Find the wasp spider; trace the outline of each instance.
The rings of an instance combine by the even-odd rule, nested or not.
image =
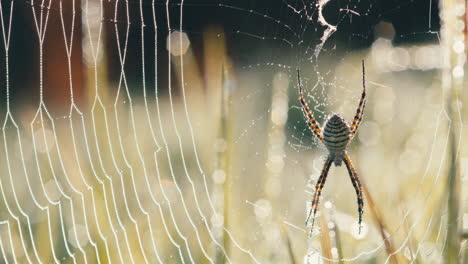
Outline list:
[[[320,141],[325,145],[329,152],[320,176],[315,187],[315,192],[312,201],[310,210],[305,224],[308,225],[310,219],[313,213],[312,230],[313,228],[318,207],[320,195],[324,186],[330,168],[333,162],[337,166],[341,166],[342,162],[344,161],[351,179],[352,183],[357,195],[358,210],[359,218],[359,233],[361,230],[362,217],[364,204],[361,184],[359,180],[357,172],[354,168],[350,159],[347,153],[347,147],[357,132],[362,119],[363,113],[365,107],[366,101],[365,74],[364,61],[362,61],[363,83],[363,89],[361,98],[351,126],[345,121],[343,117],[335,113],[328,117],[323,128],[323,132],[318,123],[314,118],[304,99],[299,70],[297,72],[299,92],[300,93],[299,100],[302,105],[302,109],[307,120],[307,123],[310,129],[317,138]]]

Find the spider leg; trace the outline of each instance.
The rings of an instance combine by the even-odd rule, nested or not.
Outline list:
[[[363,209],[364,203],[363,198],[362,187],[358,177],[357,171],[354,168],[350,159],[348,155],[346,154],[344,158],[344,161],[346,165],[349,174],[354,188],[356,192],[357,198],[358,207],[359,219],[358,224],[359,222],[359,233],[361,232],[362,222]]]
[[[350,128],[350,138],[352,138],[356,133],[357,132],[363,116],[366,103],[366,95],[365,76],[365,72],[364,59],[362,62],[363,82],[363,89],[361,97],[356,113],[354,117],[353,122]]]
[[[311,209],[306,220],[306,227],[312,215],[313,212],[312,230],[315,222],[315,217],[318,207],[320,196],[321,193],[324,186],[325,182],[327,176],[332,163],[332,160],[329,156],[325,162],[325,163],[320,176],[316,184],[315,189],[314,195],[312,200]]]
[[[323,143],[322,131],[321,130],[318,123],[314,118],[309,108],[304,99],[302,85],[300,77],[300,72],[301,71],[297,70],[297,76],[299,91],[300,97],[299,95],[299,100],[302,106],[302,109],[304,114],[307,119],[307,123],[310,129],[319,140]]]

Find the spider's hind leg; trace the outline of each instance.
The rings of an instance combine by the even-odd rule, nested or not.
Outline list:
[[[344,161],[346,165],[349,174],[354,188],[356,192],[357,197],[358,209],[359,218],[358,222],[359,226],[359,234],[361,231],[362,223],[362,219],[364,203],[363,198],[362,187],[360,182],[356,171],[353,166],[351,161],[347,153],[344,157]]]
[[[312,225],[311,229],[312,231],[315,223],[315,218],[318,208],[319,201],[321,193],[323,188],[330,168],[333,160],[331,157],[328,157],[325,163],[320,176],[316,184],[315,189],[314,195],[312,201],[310,210],[308,216],[306,220],[306,226],[308,226],[308,224],[312,216]]]

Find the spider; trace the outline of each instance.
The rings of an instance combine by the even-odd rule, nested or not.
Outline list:
[[[359,104],[351,126],[347,123],[343,117],[338,114],[334,113],[328,117],[322,129],[314,118],[304,99],[299,69],[297,72],[297,78],[300,96],[299,100],[302,105],[302,109],[308,125],[310,129],[320,142],[324,144],[328,151],[328,156],[326,160],[320,176],[316,184],[310,210],[306,222],[306,227],[313,212],[312,231],[314,226],[316,213],[318,208],[320,195],[324,186],[330,168],[333,162],[337,166],[341,166],[342,162],[344,161],[352,183],[357,195],[358,210],[359,218],[358,222],[359,226],[359,233],[361,232],[361,228],[363,209],[364,204],[361,184],[359,180],[357,172],[354,168],[350,159],[347,153],[347,147],[357,132],[361,122],[366,102],[365,71],[364,60],[362,61],[363,89]]]

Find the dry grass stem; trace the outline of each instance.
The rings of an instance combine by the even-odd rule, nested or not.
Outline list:
[[[386,231],[387,229],[380,212],[375,203],[370,193],[364,180],[361,177],[361,182],[362,188],[364,192],[367,203],[375,222],[378,226],[379,231],[383,241],[384,241],[385,249],[390,258],[391,263],[395,264],[399,263],[395,249],[391,240],[387,235]]]
[[[326,218],[323,212],[322,211],[320,223],[321,227],[320,238],[323,256],[326,258],[326,263],[333,263],[333,257],[331,249],[332,248],[331,243],[330,235],[330,231],[328,227],[328,223]]]

